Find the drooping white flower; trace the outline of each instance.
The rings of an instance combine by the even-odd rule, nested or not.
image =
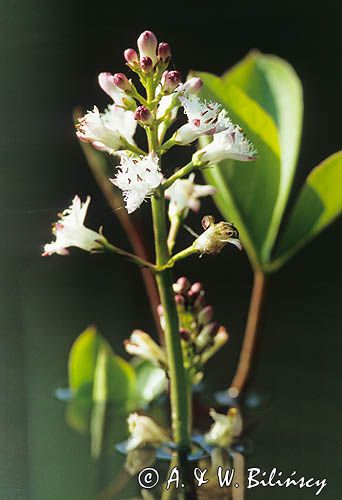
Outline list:
[[[170,200],[168,212],[170,219],[176,216],[186,217],[190,209],[196,212],[200,209],[200,198],[203,197],[213,195],[216,191],[214,187],[210,185],[198,185],[194,183],[195,174],[193,173],[186,179],[177,179],[165,192],[166,198]]]
[[[159,186],[162,180],[163,176],[160,170],[158,157],[153,153],[139,158],[132,158],[123,153],[121,156],[121,163],[118,167],[119,171],[114,179],[110,179],[111,182],[122,190],[128,213],[131,213],[139,207],[146,197],[150,196],[154,190]]]
[[[90,252],[98,252],[103,250],[103,244],[107,241],[101,234],[84,226],[84,222],[90,201],[90,195],[83,204],[77,194],[74,198],[70,207],[64,210],[59,219],[53,226],[53,233],[55,236],[55,241],[45,245],[44,248],[43,256],[49,256],[55,253],[66,256],[69,252],[66,248],[74,246]]]
[[[84,142],[90,142],[96,149],[110,153],[117,151],[123,148],[122,137],[128,142],[132,143],[137,124],[132,111],[125,110],[115,105],[111,105],[101,114],[95,105],[93,111],[88,111],[79,121],[76,134],[79,139]]]
[[[152,420],[150,417],[144,416],[137,413],[131,413],[127,419],[129,431],[131,435],[126,446],[127,452],[137,448],[150,445],[151,446],[159,446],[165,442],[168,442],[170,439],[166,431]]]
[[[188,97],[182,96],[178,98],[180,100],[188,119],[188,123],[182,126],[175,134],[175,141],[180,144],[189,144],[202,135],[212,135],[220,132],[224,130],[232,128],[232,123],[229,119],[225,110],[223,110],[220,104],[213,102],[208,102],[202,101],[196,96],[191,93]]]
[[[227,414],[222,414],[218,413],[213,409],[210,410],[210,415],[214,422],[209,431],[204,437],[206,442],[213,445],[217,446],[221,448],[225,448],[230,446],[232,442],[234,437],[238,436],[242,431],[242,420],[240,414],[236,408],[230,408]]]
[[[226,159],[232,159],[242,161],[249,161],[257,159],[257,152],[253,145],[244,135],[239,127],[235,126],[233,130],[229,129],[221,132],[214,135],[212,142],[197,152],[194,156],[194,160],[204,163],[208,162],[211,163],[216,163]]]
[[[131,335],[129,339],[124,342],[125,348],[128,353],[134,356],[137,356],[143,359],[148,360],[155,364],[159,366],[166,367],[167,365],[167,360],[165,351],[146,333],[140,330],[134,330]]]
[[[99,84],[103,91],[107,93],[112,99],[115,105],[123,107],[127,107],[134,106],[135,102],[133,98],[127,95],[124,90],[118,87],[114,82],[115,76],[108,72],[103,72],[99,74],[98,79]]]

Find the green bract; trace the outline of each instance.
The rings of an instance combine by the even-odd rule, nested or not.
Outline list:
[[[232,120],[240,125],[258,150],[258,160],[242,164],[232,160],[221,161],[219,165],[203,171],[205,179],[218,190],[214,198],[220,211],[227,220],[233,221],[239,229],[242,241],[254,268],[269,272],[276,270],[282,265],[302,246],[337,217],[341,213],[342,203],[338,192],[342,182],[342,153],[338,152],[327,159],[309,175],[304,187],[280,236],[278,234],[290,192],[296,167],[302,127],[303,104],[301,83],[293,68],[285,61],[275,56],[254,51],[221,77],[206,73],[196,73],[203,81],[202,97],[219,102],[227,109]],[[201,147],[211,140],[206,137],[200,139]]]

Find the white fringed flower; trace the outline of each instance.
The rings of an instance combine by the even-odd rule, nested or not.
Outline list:
[[[126,94],[124,90],[120,89],[114,82],[114,75],[108,72],[101,72],[98,77],[98,82],[103,91],[107,93],[112,99],[115,105],[123,107],[135,107],[135,103],[134,99]]]
[[[257,159],[257,152],[253,145],[244,135],[239,127],[235,126],[233,130],[229,129],[221,132],[214,135],[212,142],[197,152],[194,156],[195,162],[208,163],[216,163],[226,159],[232,159],[242,161],[249,161]]]
[[[159,186],[162,180],[163,176],[160,170],[158,157],[153,153],[139,158],[132,158],[123,153],[121,156],[121,163],[118,167],[119,172],[114,179],[110,179],[111,182],[122,190],[128,213],[131,213],[139,207],[146,197],[150,196],[154,190]]]
[[[227,414],[222,414],[218,413],[213,409],[210,410],[210,415],[214,422],[209,431],[204,437],[206,442],[213,445],[217,446],[221,448],[225,448],[230,446],[232,442],[234,437],[238,436],[242,431],[242,420],[240,414],[236,408],[231,408]]]
[[[157,447],[170,440],[169,436],[164,429],[157,424],[149,417],[140,415],[137,413],[131,413],[127,419],[129,431],[131,435],[126,446],[126,450],[128,451],[145,446],[157,446]]]
[[[74,246],[90,252],[98,252],[103,250],[103,244],[107,241],[101,234],[84,226],[84,222],[90,201],[90,195],[83,204],[78,196],[75,196],[70,207],[60,214],[60,219],[53,225],[53,233],[55,236],[55,241],[45,245],[44,248],[43,256],[49,256],[55,253],[66,256],[69,252],[66,248]]]
[[[210,185],[198,185],[194,183],[195,174],[193,173],[186,179],[179,179],[174,182],[171,187],[166,190],[165,193],[166,198],[170,200],[168,212],[170,220],[171,219],[176,216],[186,217],[190,209],[196,212],[200,209],[200,198],[203,197],[213,195],[216,191],[214,187]]]
[[[124,342],[125,348],[127,352],[133,356],[137,356],[145,360],[148,360],[157,365],[165,368],[167,365],[167,360],[165,351],[146,333],[140,330],[134,330],[131,335],[129,339]]]
[[[201,101],[197,96],[190,94],[189,97],[182,96],[178,98],[180,100],[188,119],[188,123],[182,126],[175,134],[175,141],[180,144],[189,144],[202,135],[212,135],[227,129],[232,128],[232,123],[229,119],[225,110],[224,111],[218,103]]]
[[[170,123],[176,119],[179,108],[181,104],[179,97],[186,97],[193,93],[197,92],[201,88],[203,84],[202,80],[197,77],[193,77],[188,80],[184,83],[180,83],[172,93],[168,95],[164,95],[160,100],[157,110],[156,114],[156,118],[159,119],[163,118]],[[162,85],[161,84],[157,89],[157,96],[162,89]],[[163,130],[162,125],[159,130]]]
[[[132,143],[137,124],[132,111],[125,110],[115,105],[111,105],[101,114],[95,105],[93,111],[88,111],[85,116],[79,119],[79,124],[76,132],[79,139],[84,142],[90,142],[98,150],[109,152],[109,153],[123,149],[122,137],[128,142]]]

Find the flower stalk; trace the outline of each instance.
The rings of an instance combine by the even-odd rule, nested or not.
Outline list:
[[[173,436],[180,452],[187,453],[190,449],[190,434],[191,430],[190,419],[190,395],[191,387],[184,368],[181,341],[179,334],[179,320],[172,286],[173,280],[171,269],[166,269],[155,274],[161,303],[164,313],[164,337],[167,353],[169,370],[170,384],[171,418],[172,422]],[[165,196],[163,190],[159,187],[151,198],[154,237],[155,241],[156,267],[161,267],[168,263],[170,258],[166,220]],[[158,144],[157,130],[152,125],[147,131],[149,153],[156,151]],[[154,99],[154,89],[150,84],[147,88],[147,97],[150,102]]]

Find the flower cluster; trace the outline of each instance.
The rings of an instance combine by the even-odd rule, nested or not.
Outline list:
[[[182,277],[173,285],[179,320],[179,332],[183,351],[184,365],[187,370],[192,383],[198,383],[202,378],[204,364],[228,341],[228,334],[225,328],[213,319],[214,313],[212,306],[206,304],[205,293],[200,283],[195,283],[191,285],[187,278]],[[124,342],[127,352],[142,359],[148,360],[167,371],[168,367],[166,352],[145,332],[135,330],[131,335],[130,339]],[[160,304],[158,311],[162,327],[164,327],[164,313],[163,308]]]
[[[213,142],[193,155],[194,165],[199,166],[217,162],[227,158],[249,161],[256,157],[256,151],[243,135],[240,128],[234,125],[229,118],[226,110],[218,103],[202,101],[194,94],[203,86],[201,80],[195,76],[182,84],[180,72],[167,69],[171,56],[170,45],[164,42],[158,44],[156,36],[150,31],[144,31],[137,40],[138,52],[134,48],[125,49],[124,55],[128,68],[139,76],[140,81],[147,90],[146,98],[140,94],[134,84],[125,74],[104,72],[98,76],[99,85],[113,101],[102,114],[96,106],[82,117],[77,125],[77,136],[82,141],[91,143],[95,148],[108,153],[127,151],[136,155],[135,159],[127,160],[127,154],[121,154],[120,172],[113,183],[122,190],[129,214],[137,209],[141,204],[161,183],[161,177],[140,166],[145,153],[135,145],[134,138],[137,124],[154,129],[160,147],[159,155],[174,145],[184,145],[189,144],[201,136],[213,136]],[[182,106],[189,122],[180,127],[169,140],[162,144],[166,132],[177,116],[178,109]],[[154,90],[155,98],[150,102],[149,90]],[[158,151],[154,151],[155,156],[154,163],[159,163]],[[133,174],[133,162],[138,175]],[[193,199],[189,199],[189,209]]]

